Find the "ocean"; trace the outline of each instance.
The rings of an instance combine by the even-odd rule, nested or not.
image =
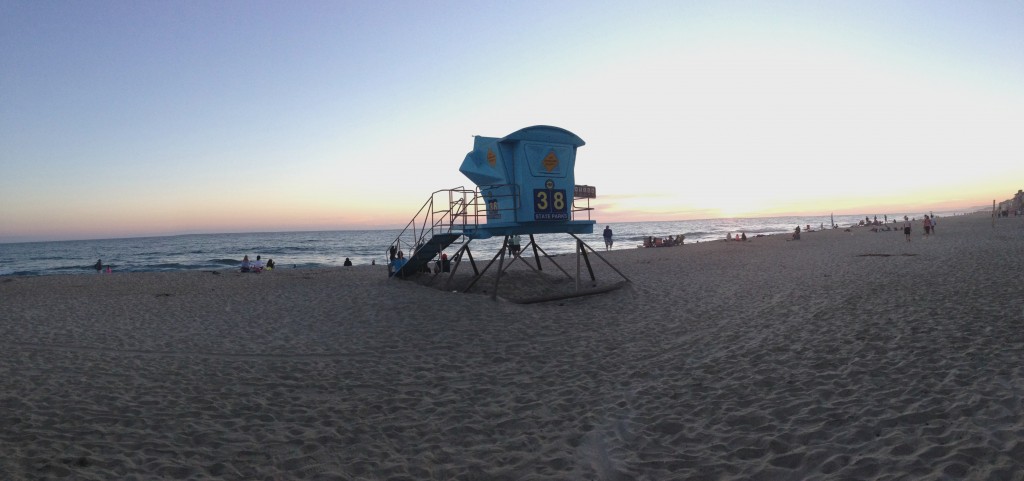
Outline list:
[[[238,268],[243,256],[274,260],[278,268],[297,269],[342,266],[347,257],[356,265],[387,262],[387,249],[399,234],[401,230],[341,230],[335,231],[201,234],[113,239],[17,243],[0,243],[0,276],[72,274],[97,274],[93,266],[99,259],[114,272],[143,272],[197,270],[222,270]],[[647,236],[662,237],[684,234],[686,244],[724,239],[726,234],[745,233],[748,237],[789,233],[797,226],[828,227],[831,218],[827,216],[803,216],[613,223],[596,225],[593,234],[580,235],[581,239],[596,250],[604,250],[602,232],[606,224],[614,231],[614,250],[636,248]],[[574,253],[574,240],[568,234],[543,234],[535,236],[538,244],[549,254]],[[502,239],[474,240],[470,246],[475,258],[489,258],[497,252]],[[866,216],[843,215],[834,217],[840,227],[855,225]],[[904,215],[921,218],[923,213],[907,214],[899,213],[899,219]],[[454,244],[446,251],[451,255],[461,244]]]

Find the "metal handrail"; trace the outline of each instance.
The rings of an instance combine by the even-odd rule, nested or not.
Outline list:
[[[572,219],[575,220],[577,212],[587,212],[587,220],[591,220],[590,213],[594,208],[590,206],[590,198],[586,198],[586,206],[577,206],[576,202],[580,200],[574,197],[572,207]]]
[[[482,195],[477,189],[469,189],[461,186],[456,188],[434,191],[385,251],[385,256],[390,258],[390,251],[392,247],[401,252],[409,251],[409,257],[415,255],[417,249],[435,235],[442,233],[450,233],[457,227],[465,228],[478,226],[485,220],[486,210]],[[445,203],[437,198],[439,194],[445,194],[447,198]]]

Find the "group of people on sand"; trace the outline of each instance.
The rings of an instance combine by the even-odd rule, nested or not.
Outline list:
[[[886,215],[883,222],[879,222],[876,215],[874,220],[868,217],[858,223],[859,226],[876,226],[871,228],[872,232],[890,231],[895,229],[888,228],[888,216]],[[934,235],[938,217],[933,214],[929,215],[925,214],[923,220],[924,236],[929,236]],[[905,215],[903,218],[902,230],[905,236],[907,243],[911,241],[912,226],[916,218],[912,219]],[[792,235],[792,240],[800,240],[801,226],[797,226]],[[897,225],[897,219],[893,218],[892,223]],[[845,232],[851,232],[851,228],[846,228]],[[810,232],[809,224],[806,231]],[[885,226],[883,229],[877,226]],[[898,227],[894,230],[900,230]]]
[[[745,232],[738,233],[733,235],[733,234],[727,232],[725,236],[725,241],[743,241],[743,242],[747,241],[747,237]]]
[[[794,230],[794,231],[791,235],[791,240],[800,240],[801,236],[801,228],[798,224]],[[814,232],[809,224],[807,224],[804,229],[804,232]],[[823,222],[819,227],[819,230],[824,230]],[[833,228],[837,228],[837,225],[833,225]]]
[[[875,215],[872,221],[872,219],[866,215],[864,220],[860,220],[858,223],[859,226],[877,226],[882,225],[888,222],[887,215],[884,215],[883,221],[879,221]],[[895,224],[896,220],[894,217],[893,221]]]
[[[259,273],[265,270],[272,270],[275,266],[273,259],[269,259],[264,265],[260,255],[257,255],[255,261],[250,261],[249,256],[245,255],[241,263],[241,272],[246,273]]]
[[[427,263],[418,268],[418,272],[436,274],[442,272],[451,272],[451,261],[446,252],[441,252],[433,264]],[[392,275],[398,272],[408,263],[408,259],[405,257],[404,252],[393,245],[389,249],[389,260],[388,267],[389,271]],[[508,238],[508,245],[509,249],[514,256],[519,254],[521,247],[521,241],[519,236],[515,235]],[[346,258],[346,265],[351,265]],[[373,261],[371,265],[376,264]]]
[[[404,266],[407,261],[404,256],[404,252],[400,250],[394,245],[392,245],[389,250],[389,269],[392,273],[397,272]]]
[[[925,214],[923,219],[924,235],[926,237],[935,234],[935,230],[937,222],[937,218],[934,214],[930,215]],[[909,219],[908,216],[904,216],[903,230],[907,242],[911,242],[912,223],[912,219]]]
[[[679,234],[681,235],[674,236],[670,235],[663,239],[664,238],[649,236],[643,240],[643,247],[665,247],[682,245],[685,240],[685,235]]]
[[[886,225],[884,228],[874,227],[870,231],[877,232],[897,230],[901,230],[904,234],[907,242],[911,242],[912,225],[916,218],[912,219],[905,215],[903,219],[902,229],[897,226],[894,230],[884,223],[880,225]],[[928,236],[935,234],[935,230],[937,222],[937,216],[932,215],[925,215],[923,220],[924,236]],[[878,225],[880,224],[866,224],[862,221],[860,225]],[[893,224],[897,224],[897,219],[893,218]],[[850,229],[845,230],[850,232]]]

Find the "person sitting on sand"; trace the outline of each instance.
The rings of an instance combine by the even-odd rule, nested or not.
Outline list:
[[[343,264],[343,266],[351,266],[353,265],[350,259],[351,258],[346,258]]]
[[[252,263],[251,268],[252,272],[260,272],[264,269],[264,265],[261,259],[261,255],[257,255],[256,261]]]
[[[267,263],[266,264],[266,268],[267,270],[271,270],[273,269],[275,264],[273,260],[274,259],[268,259]]]
[[[248,255],[245,255],[242,261],[241,266],[241,272],[245,273],[251,271],[251,263],[248,257]]]
[[[747,236],[745,235],[745,231],[744,233],[741,233],[741,241],[747,241]]]
[[[792,239],[795,240],[800,240],[800,236],[801,230],[800,226],[796,226],[794,233],[792,235]]]

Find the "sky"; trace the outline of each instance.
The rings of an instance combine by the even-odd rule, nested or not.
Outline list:
[[[576,154],[575,182],[597,187],[591,219],[606,222],[788,215],[881,214],[966,209],[1010,198],[1024,183],[1024,2],[1016,1],[466,1],[28,1],[0,0],[0,242],[101,238],[202,233],[397,228],[404,226],[434,191],[473,184],[458,171],[476,136],[501,137],[531,125],[554,125],[571,131],[587,142]]]

